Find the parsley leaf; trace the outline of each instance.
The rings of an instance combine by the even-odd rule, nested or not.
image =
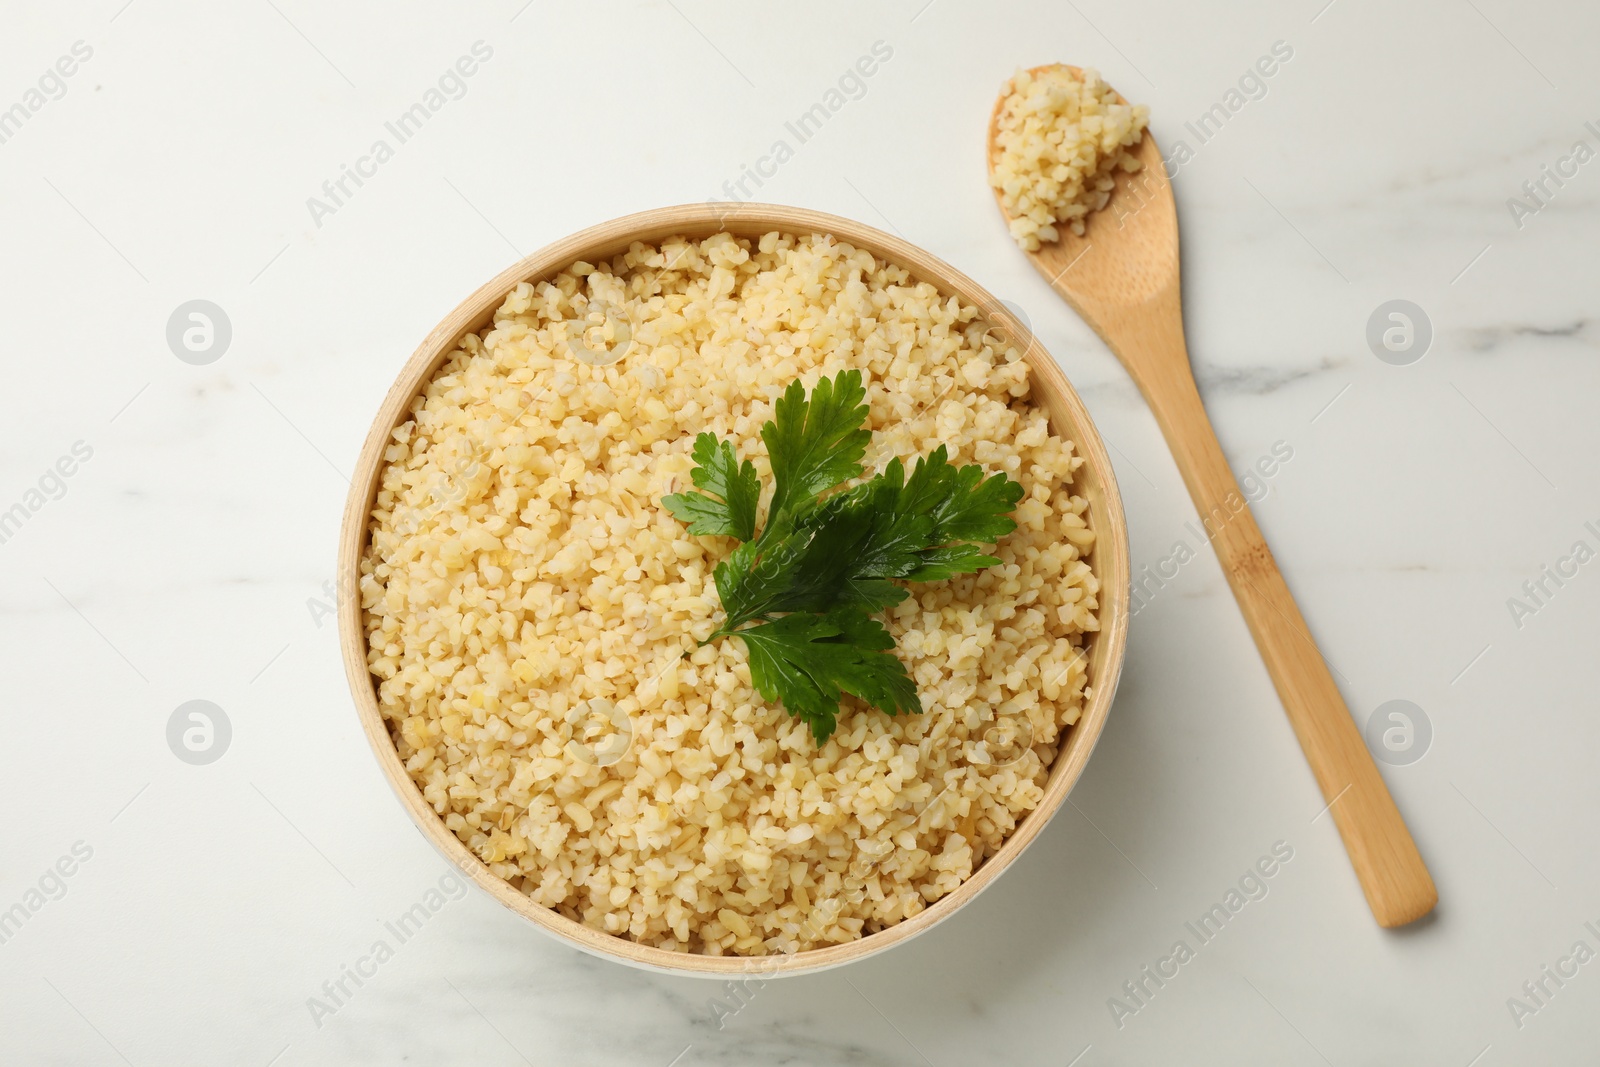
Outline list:
[[[899,458],[892,460],[880,476],[828,499],[800,520],[805,525],[834,532],[835,538],[848,537],[847,531],[860,531],[851,545],[844,578],[846,586],[873,579],[937,580],[975,571],[1000,562],[969,545],[953,545],[959,541],[996,541],[1016,528],[1009,515],[1024,494],[1021,486],[1002,473],[986,478],[980,465],[951,466],[946,448],[941,445],[930,456],[918,459],[908,479]]]
[[[791,383],[774,406],[774,419],[763,426],[761,436],[766,445],[775,484],[774,494],[769,506],[769,518],[782,515],[785,510],[862,473],[861,461],[870,439],[870,431],[862,428],[868,413],[860,370],[842,372],[833,379],[821,378],[808,399],[799,380]]]
[[[770,525],[757,541],[746,543],[717,565],[713,573],[727,618],[719,633],[730,633],[743,623],[789,612],[826,612],[839,604],[850,604],[870,612],[894,605],[909,595],[899,586],[856,571],[856,557],[863,551],[872,532],[871,513],[858,507],[831,522],[795,528],[787,518]]]
[[[822,745],[834,732],[841,694],[849,693],[890,714],[921,712],[922,708],[915,686],[901,661],[892,655],[893,639],[882,625],[857,609],[842,609],[826,614],[796,613],[738,631],[748,649],[752,683],[767,700],[782,701],[787,710],[808,724],[817,743]]]
[[[688,524],[688,532],[697,535],[729,535],[746,542],[754,538],[757,507],[761,489],[755,468],[749,459],[739,464],[732,442],[720,442],[708,431],[697,436],[692,454],[697,465],[692,472],[692,482],[701,492],[673,494],[663,498],[662,503],[673,515]]]
[[[668,495],[662,503],[695,534],[728,534],[744,542],[714,567],[713,576],[727,619],[702,644],[728,635],[743,638],[749,652],[752,681],[758,692],[807,722],[819,744],[833,734],[842,694],[851,694],[890,714],[921,710],[914,683],[893,653],[893,638],[870,614],[902,602],[909,594],[897,581],[933,581],[973,572],[1001,562],[971,542],[994,542],[1016,528],[1010,515],[1025,491],[1005,474],[986,476],[980,465],[952,466],[944,445],[916,461],[909,474],[898,458],[873,478],[842,491],[820,496],[864,472],[860,463],[871,433],[862,427],[868,412],[860,371],[849,371],[819,381],[809,398],[798,381],[788,386],[762,430],[775,482],[764,528],[755,532],[761,486],[751,461],[738,462],[733,445],[705,432],[695,439],[693,481],[699,492]]]

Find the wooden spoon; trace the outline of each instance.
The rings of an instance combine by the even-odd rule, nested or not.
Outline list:
[[[1170,184],[1154,137],[1147,131],[1135,152],[1144,169],[1118,175],[1109,204],[1088,217],[1083,237],[1062,226],[1062,239],[1027,255],[1051,285],[1111,348],[1141,390],[1162,429],[1224,571],[1339,830],[1370,907],[1381,927],[1401,926],[1427,915],[1438,901],[1435,886],[1238,487],[1208,419],[1192,375],[1182,325],[1177,221]],[[988,160],[991,173],[999,157],[998,127],[1009,83],[994,107],[988,134]],[[1081,81],[1081,69],[1064,67]]]

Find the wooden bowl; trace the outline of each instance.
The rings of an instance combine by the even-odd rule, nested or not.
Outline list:
[[[474,292],[422,341],[385,398],[360,453],[343,519],[338,560],[339,626],[344,662],[362,727],[388,781],[422,834],[449,860],[504,905],[565,942],[596,955],[661,972],[708,977],[791,974],[821,970],[872,955],[907,940],[949,917],[993,882],[1041,832],[1079,778],[1105,723],[1123,661],[1129,608],[1129,557],[1123,508],[1106,449],[1083,404],[1051,356],[995,297],[948,265],[904,241],[854,221],[798,208],[748,203],[679,206],[648,211],[607,222],[555,242],[505,270]],[[1076,475],[1074,492],[1089,500],[1088,524],[1098,534],[1089,560],[1100,582],[1100,631],[1089,639],[1089,701],[1061,744],[1040,803],[964,884],[914,917],[855,941],[773,957],[706,956],[651,947],[586,926],[532,901],[487,868],[448,830],[407,774],[380,711],[369,669],[358,572],[391,430],[408,417],[409,405],[465,335],[485,328],[509,291],[520,282],[548,279],[577,260],[603,262],[635,242],[654,243],[674,234],[700,239],[723,230],[750,239],[775,230],[797,234],[828,233],[909,270],[917,278],[974,305],[1019,345],[1025,340],[1034,400],[1043,403],[1055,432],[1072,440],[1085,462]]]

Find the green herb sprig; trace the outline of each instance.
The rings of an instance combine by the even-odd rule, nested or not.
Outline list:
[[[898,582],[937,581],[1000,563],[972,542],[994,543],[1017,527],[1010,514],[1024,494],[1021,486],[1003,473],[986,477],[980,465],[952,466],[944,445],[916,461],[909,474],[897,457],[877,476],[836,493],[829,492],[865,472],[861,463],[871,435],[864,427],[868,412],[860,371],[847,371],[819,381],[808,397],[799,381],[790,383],[761,432],[771,467],[773,487],[763,528],[756,530],[763,488],[751,460],[740,461],[733,445],[708,432],[698,435],[693,447],[693,491],[666,496],[661,503],[694,534],[731,536],[742,543],[712,572],[727,619],[702,644],[733,635],[746,642],[754,688],[807,723],[819,745],[834,733],[842,694],[850,694],[892,715],[922,711],[914,682],[892,652],[894,640],[873,615],[910,595]]]

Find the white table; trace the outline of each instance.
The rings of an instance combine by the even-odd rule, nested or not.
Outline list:
[[[1164,0],[1116,4],[824,3],[747,14],[696,0],[623,4],[343,4],[99,0],[8,11],[0,41],[0,132],[0,292],[9,376],[0,485],[6,821],[0,903],[13,917],[0,953],[0,1062],[92,1064],[721,1064],[1552,1064],[1595,1053],[1600,962],[1563,963],[1578,940],[1600,951],[1600,855],[1596,851],[1600,562],[1561,562],[1578,540],[1600,550],[1595,299],[1600,163],[1569,160],[1574,141],[1600,150],[1596,8],[1571,3],[1240,3],[1225,12]],[[1137,616],[1112,721],[1070,805],[995,889],[930,935],[858,967],[768,985],[718,1029],[711,984],[634,972],[558,945],[477,892],[447,903],[328,1016],[307,1007],[445,872],[389,793],[355,724],[325,599],[348,471],[382,393],[417,341],[462,296],[518,256],[585,225],[638,209],[729,194],[813,207],[897,230],[1024,309],[1113,444],[1138,566],[1168,557],[1195,516],[1153,420],[1117,363],[1006,241],[984,182],[981,137],[997,85],[1017,66],[1056,60],[1092,65],[1151,109],[1162,146],[1194,149],[1175,181],[1185,236],[1189,336],[1203,393],[1236,470],[1287,447],[1255,510],[1359,721],[1394,699],[1422,708],[1432,733],[1423,758],[1383,768],[1441,889],[1436,919],[1398,933],[1376,928],[1213,555],[1204,550]],[[1395,298],[1423,308],[1433,339],[1420,362],[1382,362],[1365,340],[1370,315]],[[232,736],[220,760],[191,766],[168,750],[168,719],[191,699],[223,708]],[[191,299],[221,307],[232,330],[220,359],[194,365],[168,348],[168,318]],[[1187,930],[1279,841],[1294,855],[1207,944]],[[1280,40],[1293,52],[1250,98],[1227,93]],[[1142,977],[1183,938],[1194,955],[1161,985]],[[1545,164],[1570,174],[1534,203],[1521,189]],[[1219,102],[1228,116],[1203,144],[1186,127]],[[1548,565],[1570,573],[1533,600],[1522,589]],[[481,40],[471,75],[426,95]],[[872,77],[839,82],[880,41]]]

